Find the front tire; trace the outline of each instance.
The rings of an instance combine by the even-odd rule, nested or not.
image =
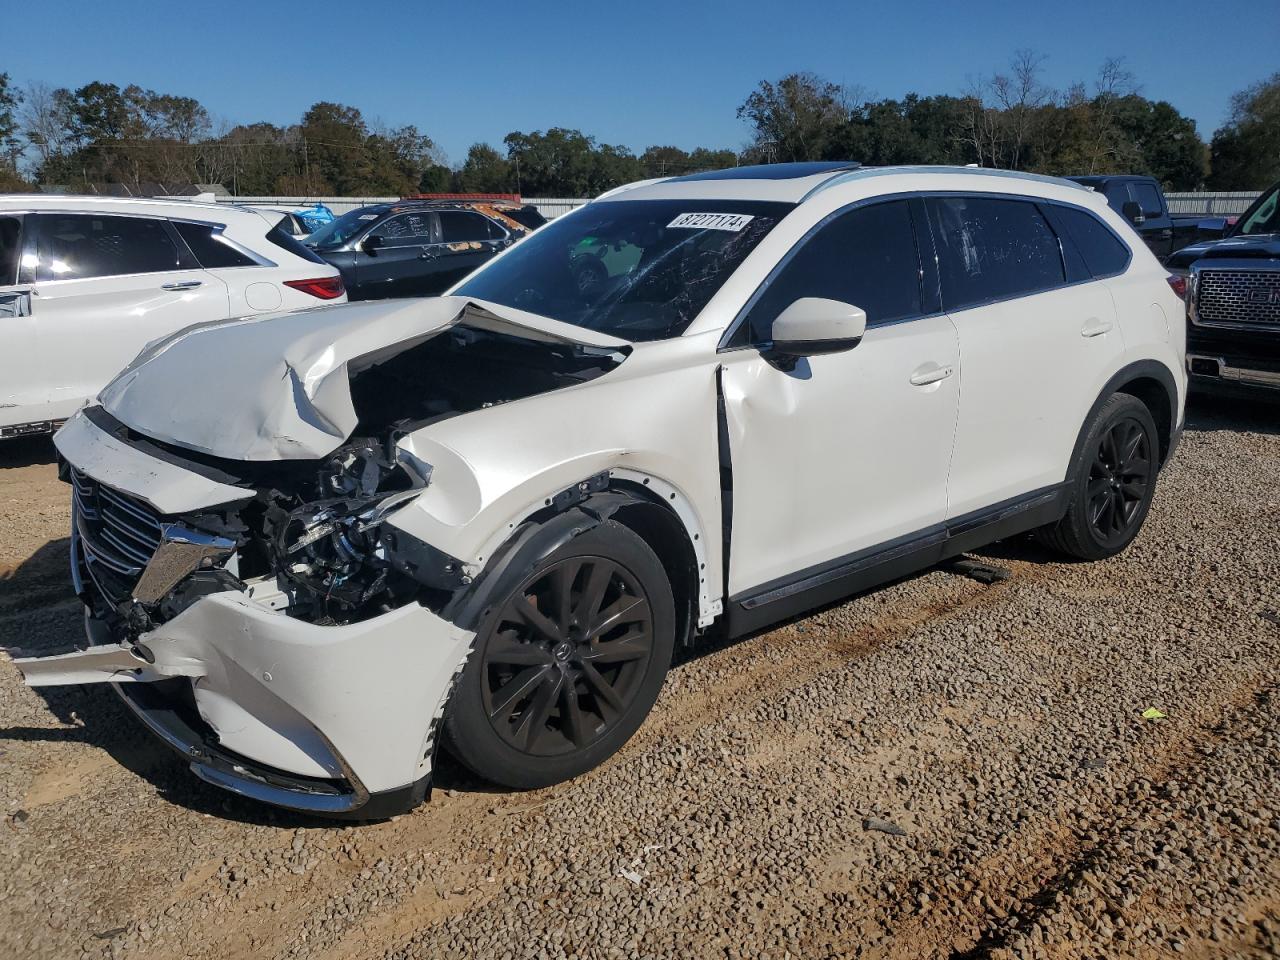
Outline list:
[[[1100,560],[1119,554],[1134,540],[1146,519],[1154,494],[1159,462],[1159,444],[1156,426],[1149,410],[1140,400],[1128,394],[1114,394],[1106,401],[1090,423],[1086,437],[1072,469],[1073,480],[1066,513],[1061,520],[1038,531],[1039,539],[1052,549],[1081,560]]]
[[[534,567],[509,594],[495,599],[480,623],[472,653],[451,699],[444,738],[454,756],[477,775],[502,786],[528,790],[559,783],[593,768],[617,751],[637,730],[653,706],[671,662],[675,639],[675,609],[670,585],[659,559],[638,535],[615,521],[606,521],[558,548]]]

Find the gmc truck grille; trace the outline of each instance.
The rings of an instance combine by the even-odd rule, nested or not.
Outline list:
[[[72,469],[71,476],[73,491],[73,523],[79,539],[79,549],[84,569],[105,600],[114,606],[126,600],[161,541],[161,527],[158,513],[143,502],[99,483],[80,471]]]
[[[1204,269],[1200,271],[1195,297],[1196,317],[1198,323],[1216,325],[1263,325],[1280,329],[1280,272],[1262,271]]]

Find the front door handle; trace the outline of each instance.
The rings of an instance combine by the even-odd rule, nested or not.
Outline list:
[[[1109,332],[1113,329],[1113,321],[1094,317],[1088,319],[1083,326],[1081,330],[1081,335],[1086,338],[1090,338],[1105,334]]]
[[[916,369],[910,377],[910,384],[917,386],[925,386],[939,382],[951,376],[954,371],[954,366],[943,366],[930,362]]]
[[[162,284],[161,289],[169,291],[179,291],[193,289],[202,286],[202,281],[196,280],[185,281]]]

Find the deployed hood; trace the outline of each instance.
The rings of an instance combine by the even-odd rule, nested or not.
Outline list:
[[[98,397],[109,414],[142,435],[214,456],[253,461],[320,458],[332,452],[350,436],[358,422],[348,378],[356,372],[386,361],[456,324],[548,343],[617,349],[627,344],[582,328],[504,307],[455,297],[340,305],[194,326],[148,346]]]
[[[1219,240],[1194,243],[1175,252],[1166,262],[1167,266],[1183,269],[1188,269],[1195,261],[1208,258],[1237,258],[1242,259],[1265,258],[1280,258],[1280,235],[1273,234],[1230,237]]]

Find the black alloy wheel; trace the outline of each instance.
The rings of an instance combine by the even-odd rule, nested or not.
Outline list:
[[[652,617],[649,600],[633,573],[611,558],[596,556],[566,558],[538,572],[508,598],[483,649],[483,706],[494,731],[512,748],[534,756],[552,756],[586,748],[620,720],[635,699],[654,651]]]
[[[573,537],[548,555],[524,560],[524,572],[511,578],[515,585],[485,601],[486,611],[478,623],[472,653],[452,693],[446,713],[444,741],[457,759],[481,777],[503,786],[528,789],[565,781],[598,765],[623,746],[651,711],[669,667],[676,640],[675,600],[662,562],[640,535],[611,519]],[[507,570],[519,569],[522,561],[512,557]]]
[[[1090,469],[1087,497],[1089,521],[1099,540],[1106,544],[1123,541],[1140,518],[1153,479],[1154,467],[1150,438],[1142,424],[1135,417],[1125,417],[1112,423],[1099,441]]]
[[[1037,531],[1038,538],[1050,548],[1080,560],[1101,560],[1122,552],[1140,531],[1153,500],[1160,463],[1159,439],[1151,411],[1135,396],[1118,393],[1107,398],[1084,428],[1084,435],[1068,473],[1067,506],[1062,519]]]

